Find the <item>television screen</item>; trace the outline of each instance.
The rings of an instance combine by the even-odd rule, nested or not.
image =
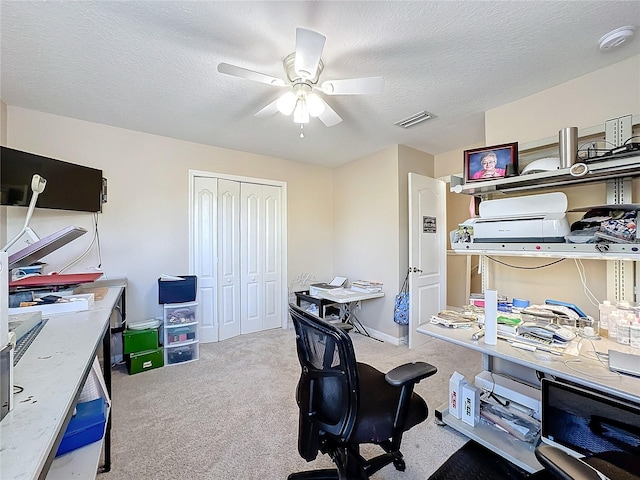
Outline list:
[[[1,146],[0,157],[0,200],[2,205],[17,206],[28,206],[32,195],[31,186],[31,180],[34,174],[38,174],[47,181],[45,189],[38,197],[37,207],[54,209],[93,212],[101,211],[101,198],[103,178],[101,170],[62,161]]]

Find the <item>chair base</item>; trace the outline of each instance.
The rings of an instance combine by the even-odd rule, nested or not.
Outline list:
[[[324,469],[322,470],[316,470],[304,472],[295,473],[288,475],[288,480],[339,480],[339,475],[337,469]]]

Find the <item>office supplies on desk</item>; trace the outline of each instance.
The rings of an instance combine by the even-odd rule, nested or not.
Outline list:
[[[347,281],[347,277],[341,277],[335,276],[331,282],[327,283],[321,283],[311,284],[309,290],[311,295],[317,295],[321,292],[333,292],[338,289],[342,289]]]
[[[609,349],[608,353],[609,367],[611,371],[613,371],[630,375],[640,377],[640,355],[631,354]]]

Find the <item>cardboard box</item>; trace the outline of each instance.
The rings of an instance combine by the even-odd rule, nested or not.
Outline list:
[[[125,356],[128,373],[131,375],[152,369],[164,366],[164,358],[163,349],[160,347],[153,350],[142,352],[133,353]]]
[[[465,383],[467,383],[463,375],[455,371],[450,378],[449,385],[449,410],[450,414],[459,419],[461,418],[462,410],[462,388]]]
[[[147,351],[157,349],[159,345],[159,336],[157,328],[152,328],[148,329],[142,329],[140,330],[128,329],[123,332],[123,353],[128,354]]]
[[[104,434],[108,406],[104,398],[101,398],[90,401],[76,404],[76,413],[70,420],[67,428],[56,454],[56,457],[77,449],[101,439]]]
[[[33,306],[9,308],[8,311],[9,315],[19,314],[40,311],[44,315],[53,315],[88,310],[92,308],[94,304],[94,293],[89,294],[65,295],[59,296],[65,301],[58,303],[45,304]]]
[[[481,389],[468,382],[462,386],[462,421],[474,427],[477,425],[480,419],[480,397]]]
[[[158,280],[159,304],[192,302],[195,301],[197,294],[197,277],[195,276],[186,275],[177,277],[184,280],[164,280],[160,277]]]

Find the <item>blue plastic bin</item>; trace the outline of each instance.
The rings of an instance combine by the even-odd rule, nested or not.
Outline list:
[[[107,405],[104,397],[91,401],[76,404],[76,414],[72,417],[56,454],[56,457],[77,449],[101,439],[104,433],[107,413]]]

